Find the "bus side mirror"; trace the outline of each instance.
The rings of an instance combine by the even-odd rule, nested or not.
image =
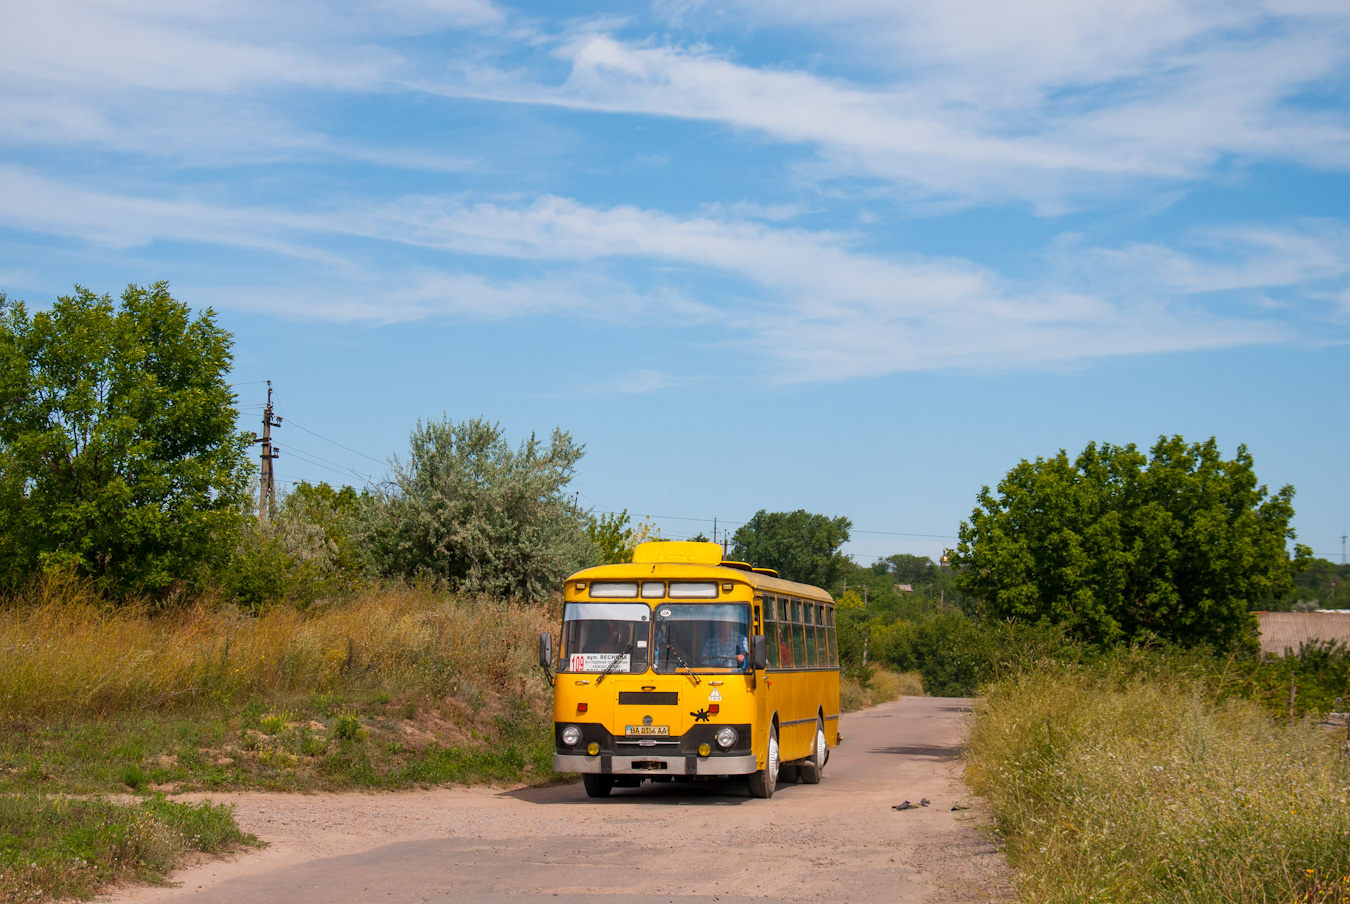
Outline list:
[[[539,635],[539,665],[546,670],[550,669],[553,662],[553,639],[551,633],[544,632]]]
[[[752,638],[752,646],[751,650],[752,668],[755,670],[762,670],[766,668],[767,662],[767,653],[766,640],[763,635],[754,635]]]

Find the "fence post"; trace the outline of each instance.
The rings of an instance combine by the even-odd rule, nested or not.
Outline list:
[[[1290,677],[1290,683],[1288,703],[1288,723],[1291,728],[1294,723],[1297,686],[1296,687],[1294,674],[1291,670]]]

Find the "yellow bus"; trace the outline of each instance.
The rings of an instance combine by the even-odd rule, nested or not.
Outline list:
[[[651,542],[637,545],[631,564],[599,566],[576,573],[566,580],[561,636],[555,659],[552,633],[540,636],[540,663],[554,684],[555,770],[582,774],[588,796],[606,797],[614,787],[636,787],[644,781],[677,781],[747,775],[751,797],[770,798],[779,782],[819,783],[830,750],[838,745],[839,677],[833,599],[820,588],[780,579],[775,571],[723,560],[721,545],[702,542]]]

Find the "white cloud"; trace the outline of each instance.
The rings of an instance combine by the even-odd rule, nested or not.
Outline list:
[[[1335,221],[1305,220],[1289,226],[1215,226],[1197,230],[1180,246],[1135,241],[1114,249],[1078,247],[1072,236],[1059,243],[1051,256],[1063,279],[1082,285],[1114,285],[1121,294],[1129,292],[1142,295],[1186,295],[1294,286],[1311,287],[1350,277],[1350,227]]]
[[[703,340],[743,348],[784,379],[834,379],[914,370],[1052,367],[1099,357],[1255,344],[1294,338],[1305,315],[1268,319],[1250,300],[1258,292],[1282,291],[1295,305],[1342,293],[1350,265],[1346,226],[1313,222],[1281,227],[1251,226],[1198,233],[1186,247],[1136,243],[1118,248],[1082,248],[1063,240],[1049,252],[1050,270],[1041,280],[1017,283],[967,259],[861,253],[850,235],[790,229],[730,217],[684,217],[628,206],[597,208],[553,196],[519,206],[422,197],[385,205],[301,214],[214,206],[196,201],[133,198],[72,189],[9,168],[0,177],[11,189],[0,201],[0,223],[122,248],[172,239],[258,250],[319,264],[327,271],[310,291],[223,291],[220,306],[252,305],[288,316],[343,321],[394,322],[450,315],[482,320],[558,317],[632,324],[702,327]],[[325,248],[335,234],[453,254],[408,275],[338,257]],[[721,274],[719,290],[696,297],[680,286],[679,275]],[[535,275],[493,275],[502,259],[531,261]],[[1201,293],[1246,292],[1247,305],[1212,304]]]
[[[194,304],[219,308],[249,310],[299,321],[388,324],[414,322],[446,317],[483,322],[496,322],[554,317],[587,322],[663,325],[709,318],[698,304],[667,288],[642,293],[617,280],[596,274],[563,269],[542,277],[497,278],[469,272],[424,269],[408,274],[365,272],[349,275],[340,281],[322,280],[299,287],[249,286],[196,286],[189,290]]]
[[[874,49],[857,80],[786,66],[747,65],[725,51],[622,39],[588,25],[565,39],[557,50],[572,71],[556,89],[479,70],[472,85],[439,89],[482,97],[726,123],[783,142],[812,146],[826,165],[822,176],[864,175],[893,183],[918,198],[950,198],[977,204],[1029,199],[1045,212],[1130,190],[1141,181],[1182,181],[1204,177],[1223,158],[1288,160],[1337,170],[1350,167],[1350,125],[1341,111],[1316,110],[1297,103],[1301,93],[1345,78],[1350,58],[1350,7],[1278,2],[1219,3],[1148,0],[1112,4],[1046,0],[1018,5],[969,0],[955,3],[745,3],[753,20],[838,30],[840,56],[861,44]]]

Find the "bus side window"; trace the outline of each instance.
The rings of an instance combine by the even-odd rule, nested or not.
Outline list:
[[[779,647],[781,658],[781,667],[786,668],[792,668],[795,664],[792,653],[792,628],[790,616],[789,601],[784,598],[778,598],[779,626]]]
[[[816,629],[818,644],[818,665],[822,667],[830,667],[829,650],[827,633],[824,620],[824,606],[817,602],[815,606],[816,616]]]
[[[776,603],[773,597],[766,595],[764,599],[763,609],[766,619],[764,628],[768,667],[776,669],[780,667],[780,660],[778,641],[778,625],[775,620],[776,614]]]
[[[800,668],[807,666],[805,658],[804,627],[802,623],[802,604],[800,600],[793,599],[790,604],[792,627],[792,642],[794,666]]]
[[[840,665],[840,652],[838,652],[837,638],[834,635],[834,606],[825,606],[825,636],[830,647],[830,668],[837,669]]]
[[[815,624],[816,620],[815,616],[816,604],[807,600],[804,605],[804,627],[806,638],[806,662],[808,668],[818,666],[817,653],[818,644]]]

